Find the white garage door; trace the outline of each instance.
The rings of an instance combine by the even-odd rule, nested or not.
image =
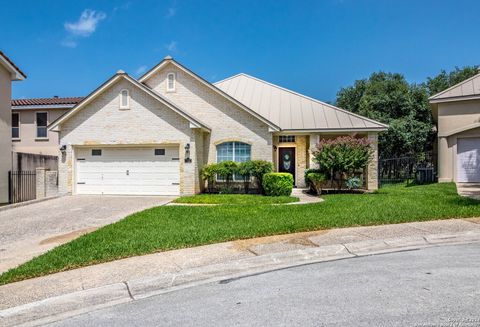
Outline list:
[[[76,194],[152,195],[179,195],[180,171],[178,146],[162,147],[153,148],[76,148]]]
[[[480,138],[462,138],[457,140],[457,182],[480,182]]]

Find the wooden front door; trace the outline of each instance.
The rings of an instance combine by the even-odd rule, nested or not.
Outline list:
[[[290,173],[293,175],[294,181],[294,185],[295,183],[295,164],[296,166],[295,157],[295,147],[280,147],[279,150],[279,172],[285,172]]]

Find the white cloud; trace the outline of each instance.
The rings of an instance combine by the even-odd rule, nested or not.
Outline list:
[[[119,6],[115,6],[113,9],[113,12],[116,12],[122,10],[127,10],[131,7],[132,3],[133,2],[129,1]]]
[[[147,66],[144,65],[140,66],[140,67],[136,69],[135,73],[138,77],[139,76],[145,72],[146,72],[147,68]]]
[[[177,42],[175,41],[171,41],[170,43],[165,46],[168,51],[173,52],[177,51]]]
[[[77,46],[77,42],[69,39],[64,39],[61,43],[62,46],[70,48],[75,48]]]
[[[177,11],[176,5],[176,1],[174,1],[171,6],[167,9],[167,12],[165,16],[166,18],[170,18],[175,16]]]
[[[87,37],[91,35],[96,30],[98,23],[102,20],[106,18],[106,13],[89,9],[85,9],[81,14],[77,22],[65,22],[64,26],[67,32],[71,33],[73,35],[83,37]]]

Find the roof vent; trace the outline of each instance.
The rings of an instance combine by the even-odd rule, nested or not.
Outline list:
[[[58,95],[54,95],[53,98],[58,99],[60,97]]]
[[[169,55],[168,55],[163,59],[165,60],[169,60],[174,59]]]

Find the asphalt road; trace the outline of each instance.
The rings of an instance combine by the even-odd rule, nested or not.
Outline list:
[[[51,326],[286,326],[480,326],[480,244],[444,246],[307,265],[285,269],[218,283],[212,283],[173,292],[93,312],[58,322]]]

